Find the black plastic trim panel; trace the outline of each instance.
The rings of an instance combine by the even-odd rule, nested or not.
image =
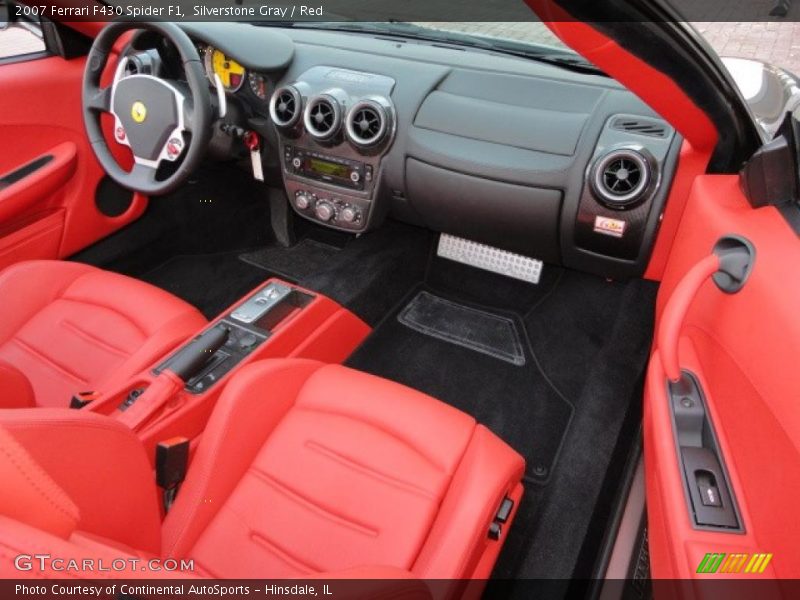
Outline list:
[[[55,158],[50,154],[41,156],[5,175],[0,180],[0,189],[7,187],[20,181],[26,177],[32,174],[52,161]]]
[[[685,369],[678,383],[669,382],[667,388],[678,460],[683,476],[684,488],[689,514],[695,529],[732,533],[744,533],[744,527],[725,463],[707,407],[703,392],[696,377]]]

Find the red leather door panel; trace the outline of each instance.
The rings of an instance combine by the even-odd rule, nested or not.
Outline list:
[[[800,240],[776,209],[769,207],[753,210],[740,192],[737,176],[705,176],[695,180],[667,265],[658,299],[659,336],[649,369],[645,401],[645,455],[649,533],[652,573],[657,578],[767,577],[800,578],[800,527],[795,507],[800,491],[800,369],[796,368],[800,350]],[[743,534],[701,530],[693,526],[683,489],[667,396],[666,371],[675,372],[673,341],[677,339],[677,355],[680,368],[693,372],[702,388],[743,524]],[[724,294],[709,279],[699,285],[683,319],[672,319],[663,313],[674,308],[673,292],[686,288],[690,270],[698,277],[717,239],[733,233],[750,240],[756,253],[751,277],[737,294]],[[723,565],[715,574],[696,573],[706,553],[773,554],[763,573],[746,572],[749,558],[740,572],[728,573]]]
[[[37,172],[0,191],[0,267],[27,258],[58,258],[70,255],[140,216],[146,207],[146,198],[137,196],[129,210],[119,217],[111,218],[102,215],[95,205],[95,190],[103,174],[92,152],[85,135],[81,112],[81,82],[85,60],[81,58],[68,60],[54,56],[40,59],[0,65],[0,177],[42,156],[53,155],[54,159]],[[50,225],[43,240],[40,219],[50,218]],[[52,216],[61,213],[58,227]],[[14,234],[18,239],[8,240]],[[32,237],[38,241],[30,243]]]

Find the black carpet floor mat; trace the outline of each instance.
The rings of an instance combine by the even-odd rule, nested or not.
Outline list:
[[[341,248],[310,238],[306,238],[289,248],[270,246],[241,254],[239,258],[246,263],[268,270],[292,282],[299,282],[305,280],[326,269]]]
[[[524,322],[512,313],[503,314],[453,302],[429,291],[415,292],[409,302],[389,316],[348,360],[350,366],[394,380],[429,394],[468,413],[492,430],[524,456],[528,465],[526,479],[542,483],[547,481],[558,453],[562,438],[573,412],[570,402],[552,387],[540,371],[525,336]],[[524,364],[515,364],[496,355],[454,341],[454,337],[466,329],[465,319],[471,314],[474,329],[486,328],[490,319],[497,323],[502,320],[514,327],[514,336],[520,340],[518,349]],[[411,307],[416,310],[420,297],[449,303],[448,312],[425,318],[430,324],[435,321],[436,333],[431,326],[427,332],[408,326],[404,321]],[[470,335],[474,339],[483,335],[476,330]],[[445,323],[439,318],[456,317]],[[442,332],[450,334],[449,340]]]
[[[424,283],[412,292],[386,317],[348,360],[350,366],[409,385],[464,410],[486,425],[526,458],[525,495],[493,576],[497,578],[563,579],[590,576],[591,564],[582,564],[582,557],[595,558],[604,529],[596,520],[609,517],[598,508],[606,504],[610,477],[621,470],[619,447],[630,448],[633,439],[619,441],[641,400],[641,383],[651,340],[656,285],[646,281],[610,282],[594,276],[548,266],[538,287],[433,257]],[[421,290],[476,310],[513,320],[524,344],[525,366],[519,366],[406,326],[398,318]],[[532,590],[528,584],[520,593],[523,597]]]
[[[262,282],[270,278],[274,274],[238,260],[239,251],[221,253],[175,256],[140,276],[140,278],[173,294],[195,306],[210,320]]]
[[[242,254],[241,260],[280,275],[291,282],[328,296],[344,306],[371,325],[375,325],[416,285],[424,279],[433,236],[425,230],[388,220],[379,230],[356,237],[348,236],[343,240],[330,236],[330,232],[313,227],[302,240],[288,249],[273,245]]]

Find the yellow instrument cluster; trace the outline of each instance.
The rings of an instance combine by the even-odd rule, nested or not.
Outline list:
[[[227,56],[220,50],[210,46],[205,49],[204,58],[206,73],[211,81],[215,82],[215,75],[219,77],[223,87],[228,92],[235,92],[239,90],[245,82],[246,76],[245,68],[233,59]]]

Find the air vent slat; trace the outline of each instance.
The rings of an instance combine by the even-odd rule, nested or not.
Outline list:
[[[274,123],[281,128],[287,128],[293,126],[298,120],[302,111],[302,98],[297,89],[292,86],[284,86],[276,90],[273,95],[270,102],[270,115]]]
[[[657,121],[642,118],[640,119],[634,119],[621,117],[612,121],[611,128],[617,130],[646,136],[663,138],[667,137],[669,131],[667,126]]]
[[[592,186],[596,196],[600,202],[612,208],[623,209],[635,204],[643,198],[649,186],[652,176],[650,164],[640,152],[629,148],[625,148],[612,151],[601,157],[595,162],[592,171]]]
[[[311,99],[308,104],[304,113],[304,122],[306,129],[310,135],[319,140],[326,140],[332,138],[338,131],[341,124],[341,113],[338,102],[334,99],[325,95],[321,95]]]
[[[377,145],[384,140],[389,129],[387,112],[381,104],[373,100],[362,100],[354,105],[348,113],[345,124],[348,137],[353,144],[364,148]]]

